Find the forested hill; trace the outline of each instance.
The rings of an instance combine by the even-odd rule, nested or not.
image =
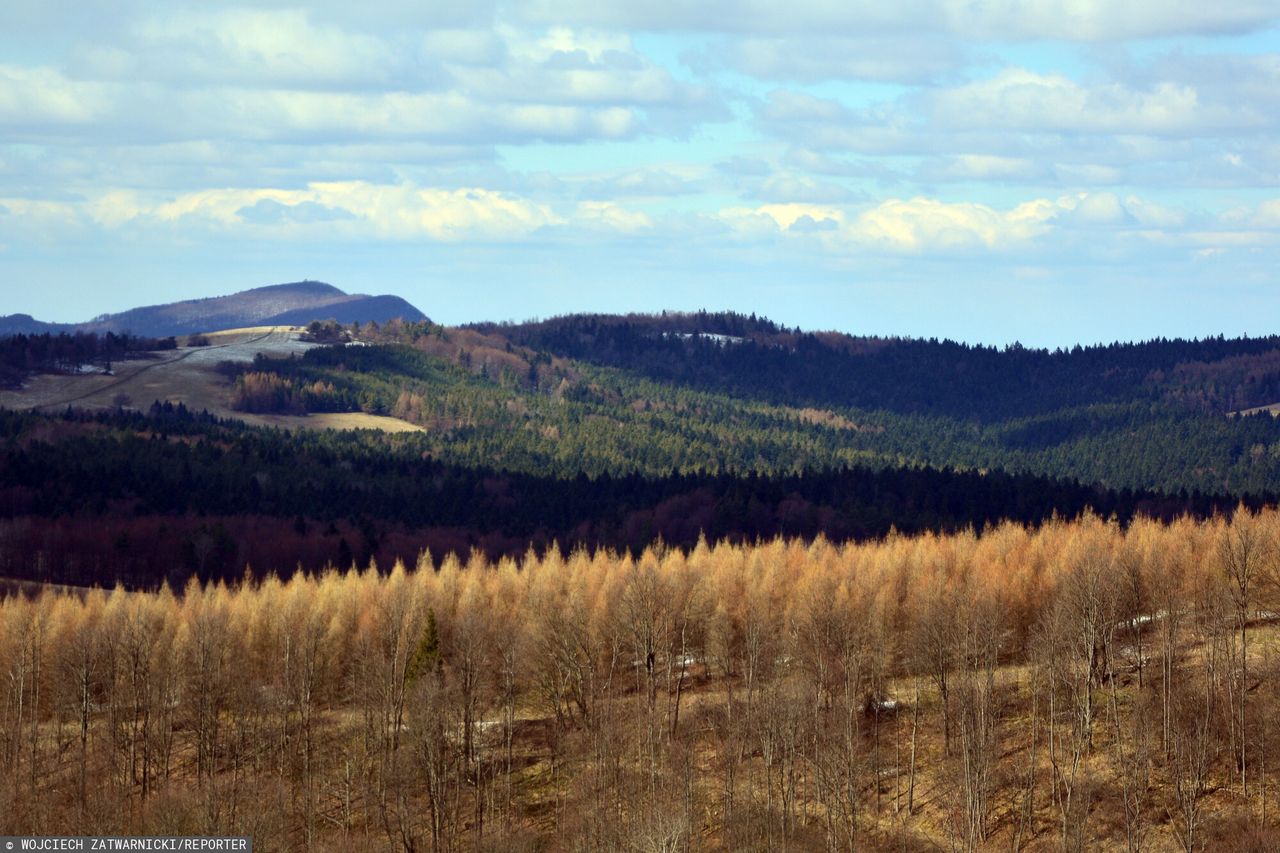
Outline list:
[[[494,557],[559,546],[640,550],[657,540],[689,548],[704,534],[709,540],[750,541],[778,536],[860,541],[899,532],[975,530],[1006,520],[1032,524],[1091,512],[1125,522],[1139,514],[1159,518],[1232,512],[1238,501],[1232,496],[1107,489],[1046,477],[911,467],[890,469],[855,466],[770,475],[693,472],[654,476],[556,477],[447,463],[433,458],[428,436],[323,431],[288,433],[193,414],[180,407],[156,406],[148,413],[68,413],[58,417],[0,411],[0,576],[79,584],[151,586],[166,578],[179,586],[187,576],[237,578],[247,566],[279,572],[404,559],[412,564],[422,549],[465,555],[474,547]],[[1264,495],[1247,499],[1256,508],[1269,498]]]
[[[863,337],[788,329],[754,315],[703,313],[650,315],[575,315],[517,325],[479,324],[477,330],[504,335],[517,344],[564,357],[633,371],[655,380],[792,405],[845,406],[990,421],[1041,415],[1065,409],[1104,403],[1155,402],[1202,412],[1222,413],[1280,402],[1280,337],[1188,340],[1161,339],[1050,351],[1014,345],[1002,348],[935,340]]]
[[[339,344],[315,347],[300,357],[224,365],[227,406],[247,413],[304,416],[310,413],[362,412],[399,418],[422,428],[425,450],[448,464],[560,477],[688,474],[781,475],[846,466],[946,468],[1028,474],[1121,488],[1243,495],[1280,492],[1280,420],[1265,414],[1229,418],[1228,411],[1280,401],[1280,338],[1167,340],[1053,351],[969,346],[952,342],[863,338],[786,329],[766,320],[729,313],[620,317],[582,316],[521,325],[448,328],[422,321],[324,327],[313,339]]]
[[[689,472],[781,473],[858,464],[886,467],[921,465],[1037,474],[1120,488],[1237,493],[1280,492],[1280,421],[1267,415],[1228,417],[1204,402],[1212,398],[1257,396],[1277,378],[1265,365],[1280,354],[1273,340],[1171,342],[1096,348],[1064,353],[974,348],[947,343],[871,341],[789,332],[752,318],[574,318],[540,326],[449,329],[424,323],[393,323],[346,330],[365,346],[317,348],[294,360],[264,360],[231,370],[233,405],[244,411],[289,413],[359,411],[396,416],[424,427],[434,455],[455,463],[560,475]],[[1045,379],[1056,373],[1068,377],[1055,385]]]

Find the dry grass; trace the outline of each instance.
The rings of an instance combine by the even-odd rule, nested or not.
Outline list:
[[[19,391],[0,391],[0,407],[56,411],[71,405],[92,410],[113,409],[119,407],[145,409],[155,401],[168,401],[196,411],[206,410],[217,416],[237,418],[254,425],[295,429],[368,429],[390,432],[422,431],[421,427],[397,418],[361,413],[320,414],[307,416],[262,415],[237,412],[230,408],[231,386],[215,369],[221,361],[252,362],[258,353],[276,357],[299,354],[316,345],[299,340],[300,327],[266,326],[217,331],[207,334],[208,347],[184,347],[152,357],[115,362],[113,375],[37,375]]]
[[[358,412],[346,413],[319,413],[303,416],[254,414],[236,412],[232,415],[254,425],[273,426],[291,430],[302,429],[363,430],[374,430],[391,433],[412,432],[426,432],[423,427],[398,418]]]
[[[1262,412],[1267,412],[1275,416],[1280,414],[1280,403],[1274,403],[1268,405],[1249,408],[1228,413],[1228,416],[1246,416],[1256,414]]]

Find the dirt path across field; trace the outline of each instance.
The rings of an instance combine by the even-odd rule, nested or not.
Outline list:
[[[53,408],[60,408],[83,401],[90,397],[112,391],[123,393],[120,389],[131,383],[143,374],[156,368],[170,366],[207,351],[212,350],[220,350],[243,345],[235,343],[226,343],[202,347],[179,350],[177,356],[149,362],[124,376],[118,376],[112,381],[65,399],[45,403],[32,407],[35,411]],[[280,334],[280,330],[274,329],[243,343],[252,344]]]
[[[217,416],[237,418],[252,424],[292,429],[373,429],[392,432],[421,431],[420,427],[399,419],[363,413],[337,413],[306,416],[258,415],[234,411],[230,407],[231,387],[216,368],[221,361],[252,362],[259,353],[274,358],[300,355],[317,344],[301,341],[298,327],[278,326],[246,328],[209,333],[207,346],[185,347],[157,358],[152,357],[115,362],[115,375],[41,375],[32,377],[26,387],[17,391],[0,391],[0,407],[50,412],[72,406],[90,409],[107,409],[122,406],[146,410],[154,400],[181,403],[194,411],[206,410]]]

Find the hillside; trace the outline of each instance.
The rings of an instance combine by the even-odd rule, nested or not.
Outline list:
[[[1280,421],[1263,410],[1243,418],[1228,413],[1280,399],[1280,338],[1161,340],[1053,351],[972,346],[947,341],[868,338],[786,329],[763,319],[727,313],[620,317],[578,316],[531,324],[450,328],[405,320],[323,327],[323,335],[245,330],[238,338],[218,335],[154,355],[132,349],[176,344],[170,340],[80,336],[12,337],[0,349],[10,389],[0,391],[0,406],[54,410],[67,406],[146,409],[156,399],[262,424],[292,427],[365,426],[419,430],[432,456],[462,466],[503,468],[543,476],[693,473],[782,474],[852,465],[941,467],[1026,473],[1121,488],[1233,494],[1280,492]],[[331,287],[307,284],[311,296],[329,298]],[[276,310],[297,292],[288,290],[264,310]]]
[[[397,317],[416,322],[427,319],[423,313],[399,296],[348,294],[327,283],[304,281],[256,288],[229,295],[137,308],[75,324],[42,323],[22,314],[0,317],[0,335],[68,332],[117,333],[161,337],[254,326],[285,325],[303,325],[314,320],[334,319],[344,323],[386,322]]]
[[[1163,341],[1058,352],[970,347],[947,342],[854,339],[717,325],[706,328],[666,316],[667,328],[642,333],[627,318],[614,318],[615,328],[551,337],[536,327],[445,328],[428,324],[391,324],[352,332],[373,347],[315,349],[293,361],[262,359],[236,374],[233,404],[245,413],[358,411],[393,416],[423,426],[435,455],[459,463],[555,474],[691,471],[786,472],[851,464],[936,466],[1032,473],[1124,488],[1240,493],[1280,491],[1280,422],[1268,415],[1227,417],[1228,401],[1265,396],[1279,380],[1277,339]]]
[[[3,793],[8,832],[251,834],[255,850],[431,850],[537,850],[1275,850],[1280,838],[1274,819],[1277,689],[1276,578],[1248,547],[1280,535],[1280,516],[1269,512],[1199,523],[1112,525],[1095,518],[845,545],[775,540],[752,546],[701,543],[687,551],[654,546],[635,556],[580,550],[494,561],[423,556],[389,571],[351,570],[141,593],[78,590],[0,599],[1,733],[10,747]]]
[[[1003,348],[928,339],[858,337],[841,333],[791,330],[754,315],[700,312],[695,314],[629,315],[575,315],[517,325],[479,324],[473,328],[549,354],[630,371],[663,382],[795,405],[844,406],[987,421],[1036,416],[1079,406],[1140,401],[1168,403],[1182,410],[1224,414],[1280,401],[1280,337],[1165,339],[1048,351],[1014,344]]]
[[[236,413],[231,408],[232,389],[225,376],[226,364],[251,363],[259,354],[279,359],[299,355],[316,346],[306,330],[286,325],[226,330],[177,339],[140,339],[108,333],[102,337],[86,333],[0,337],[0,407],[53,412],[71,407],[92,411],[146,408],[157,400],[224,417],[236,414],[247,423],[293,429],[375,429],[392,431],[421,430],[418,426],[394,418],[357,411],[319,414],[306,417],[274,413]]]

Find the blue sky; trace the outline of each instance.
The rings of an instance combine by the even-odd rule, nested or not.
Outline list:
[[[1273,0],[1213,3],[1187,0],[901,0],[892,4],[818,0],[606,3],[575,0],[244,4],[76,0],[11,0],[0,7],[0,311],[68,321],[136,306],[312,277],[354,292],[399,293],[440,322],[541,317],[582,310],[738,309],[807,328],[1046,345],[1170,336],[1280,333],[1280,7]]]

